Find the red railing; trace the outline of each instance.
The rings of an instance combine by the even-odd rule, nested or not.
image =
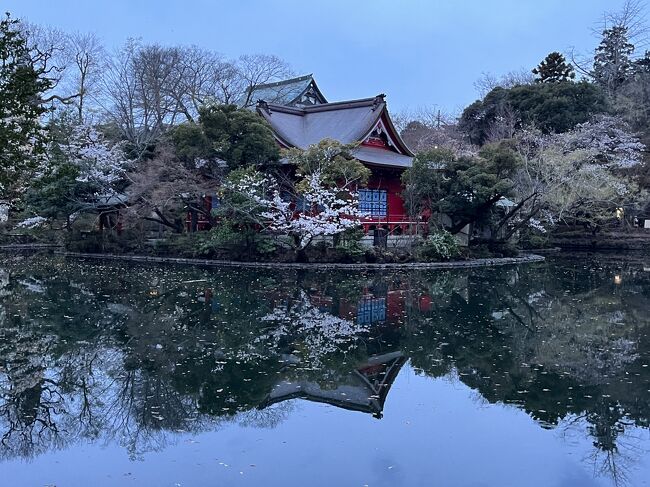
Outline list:
[[[362,224],[364,233],[368,233],[377,228],[382,228],[388,230],[389,235],[420,235],[424,233],[428,227],[427,222],[420,220],[414,220],[405,215],[392,215],[389,217],[371,217],[362,219]]]

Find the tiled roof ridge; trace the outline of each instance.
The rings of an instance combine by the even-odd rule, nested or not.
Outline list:
[[[347,100],[339,101],[307,106],[293,107],[275,103],[269,103],[263,100],[258,101],[258,107],[268,112],[274,111],[299,115],[303,115],[309,113],[338,110],[368,106],[375,106],[380,109],[380,105],[385,104],[385,95],[381,94],[376,96],[367,98]]]
[[[263,88],[282,86],[282,85],[295,83],[307,80],[313,78],[313,74],[309,74],[305,75],[283,80],[267,83],[253,85],[251,89],[254,91]]]

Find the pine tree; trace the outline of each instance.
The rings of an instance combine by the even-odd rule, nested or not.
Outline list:
[[[36,53],[31,50],[17,20],[11,19],[8,13],[0,22],[0,200],[12,200],[18,195],[35,168],[45,149],[46,136],[40,122],[42,115],[48,110],[42,102],[42,94],[52,87],[52,82],[47,76],[47,68],[40,61],[44,59],[42,53]]]
[[[615,93],[618,88],[622,85],[631,74],[633,65],[630,58],[633,53],[635,48],[633,44],[629,42],[628,31],[627,27],[619,25],[603,31],[601,43],[596,50],[594,61],[593,77],[599,84],[605,88],[608,93]]]
[[[645,54],[642,58],[637,59],[633,64],[633,68],[634,74],[650,74],[650,51],[646,49]]]
[[[558,52],[552,52],[536,67],[531,71],[538,77],[534,80],[539,83],[552,83],[569,81],[575,78],[575,73],[573,68],[570,64],[566,64],[566,60],[563,55]]]

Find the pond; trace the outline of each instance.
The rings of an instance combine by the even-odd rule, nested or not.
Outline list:
[[[650,483],[650,258],[640,256],[560,255],[538,264],[452,271],[365,272],[246,271],[92,262],[53,256],[0,254],[0,484],[13,486],[333,486],[642,486]]]

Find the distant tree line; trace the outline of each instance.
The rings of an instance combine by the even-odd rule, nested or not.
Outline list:
[[[513,71],[501,77],[484,74],[476,86],[482,98],[466,107],[458,118],[427,112],[402,117],[399,121],[404,139],[418,154],[413,168],[405,174],[407,202],[415,214],[425,207],[453,216],[445,227],[456,233],[464,223],[479,223],[490,228],[482,236],[509,238],[522,230],[543,233],[561,224],[580,225],[596,232],[608,223],[625,223],[616,219],[614,209],[619,208],[619,214],[646,214],[650,209],[647,191],[650,187],[650,97],[650,52],[636,48],[646,44],[648,30],[642,3],[632,0],[625,3],[621,11],[605,14],[605,21],[598,33],[599,41],[590,60],[570,52],[570,60],[558,51],[551,52],[531,71]]]

